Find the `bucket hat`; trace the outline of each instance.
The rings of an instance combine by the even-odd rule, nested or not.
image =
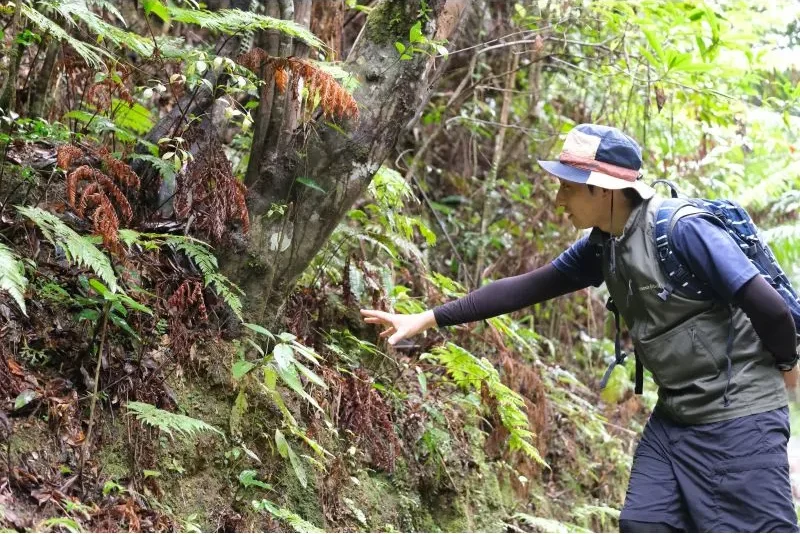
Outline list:
[[[631,188],[636,190],[643,199],[649,199],[655,194],[654,190],[642,180],[640,171],[642,164],[641,148],[636,141],[616,128],[602,125],[588,124],[580,124],[572,129],[567,135],[558,161],[538,160],[539,165],[547,172],[561,179],[577,183],[591,185],[607,189],[620,189]]]

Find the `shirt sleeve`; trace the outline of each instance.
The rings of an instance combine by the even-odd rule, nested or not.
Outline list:
[[[733,303],[736,293],[759,272],[724,228],[706,217],[689,215],[678,220],[673,227],[671,238],[674,252],[699,280],[709,284],[716,295],[726,302]]]
[[[434,308],[433,312],[437,325],[441,327],[481,320],[517,310],[586,287],[579,284],[556,269],[549,263],[537,269],[521,275],[500,279],[484,286],[463,297]]]
[[[603,283],[604,279],[602,269],[602,247],[590,242],[589,236],[584,236],[567,249],[552,262],[553,266],[559,271],[583,287],[593,286],[598,287]]]

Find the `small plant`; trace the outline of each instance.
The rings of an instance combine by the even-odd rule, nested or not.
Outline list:
[[[17,210],[37,225],[46,239],[54,246],[63,251],[68,262],[90,268],[106,285],[110,291],[115,292],[119,291],[119,285],[108,256],[98,249],[89,237],[81,236],[59,219],[56,215],[36,207],[17,206]]]
[[[529,424],[525,409],[525,401],[521,396],[502,383],[498,372],[486,358],[479,359],[464,349],[452,343],[436,348],[430,353],[422,354],[421,359],[435,360],[445,366],[448,372],[458,386],[466,390],[471,390],[480,393],[485,390],[495,403],[498,414],[503,425],[509,433],[508,445],[511,451],[519,450],[541,465],[548,466],[532,442],[533,434],[529,429]]]
[[[276,518],[288,524],[295,532],[304,533],[320,533],[324,531],[290,510],[283,508],[268,500],[262,499],[263,500],[251,502],[253,507],[256,511],[266,511]]]
[[[220,430],[213,426],[208,424],[201,420],[159,409],[150,404],[132,401],[126,404],[126,409],[141,422],[165,432],[171,436],[174,436],[173,432],[178,433],[181,437],[188,438],[194,438],[197,434],[205,432],[213,432],[220,435],[224,440],[224,435]]]
[[[25,304],[24,295],[28,282],[24,275],[24,267],[19,258],[10,249],[0,242],[0,291],[7,291],[20,308],[23,313],[27,315]]]

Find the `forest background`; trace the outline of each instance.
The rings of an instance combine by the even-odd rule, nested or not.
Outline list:
[[[588,290],[491,320],[435,331],[390,348],[359,316],[359,307],[418,313],[498,278],[524,273],[550,260],[579,236],[553,204],[557,182],[542,173],[535,160],[556,155],[563,133],[584,121],[618,126],[641,142],[646,179],[671,178],[689,195],[734,198],[748,208],[792,280],[800,283],[799,99],[800,5],[788,0],[649,1],[351,0],[0,0],[0,524],[3,529],[61,531],[604,531],[616,529],[634,445],[655,399],[655,386],[648,376],[644,396],[633,395],[633,363],[617,368],[602,393],[597,384],[613,354],[612,325],[604,309],[604,288]]]

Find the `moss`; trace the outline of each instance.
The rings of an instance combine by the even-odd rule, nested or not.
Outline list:
[[[415,21],[415,17],[418,11],[418,2],[411,2],[404,0],[387,0],[382,2],[370,12],[366,25],[366,36],[369,40],[381,44],[391,44],[397,41],[407,42],[409,37],[409,30]]]
[[[43,446],[47,446],[51,443],[53,439],[46,422],[40,419],[30,418],[14,425],[13,433],[10,439],[11,453],[17,457],[37,452],[42,451]]]
[[[130,476],[130,471],[127,459],[122,456],[116,448],[108,446],[101,448],[96,454],[97,462],[101,467],[101,471],[104,476],[116,481]]]

